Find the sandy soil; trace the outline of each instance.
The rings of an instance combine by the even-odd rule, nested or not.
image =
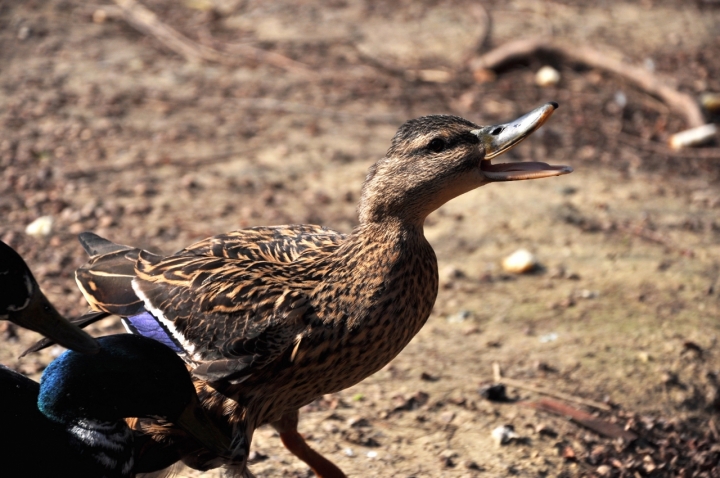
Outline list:
[[[502,122],[551,99],[562,105],[548,124],[508,155],[574,166],[573,175],[539,181],[489,185],[452,201],[428,218],[426,232],[439,257],[442,287],[431,320],[406,350],[382,371],[350,389],[312,404],[302,413],[301,432],[351,476],[718,476],[720,391],[719,317],[720,231],[717,159],[693,153],[675,155],[651,150],[644,141],[663,142],[685,124],[663,104],[615,76],[542,57],[511,66],[480,85],[462,65],[486,32],[470,1],[333,2],[228,0],[144,1],[167,23],[195,40],[217,48],[262,48],[305,64],[313,75],[242,57],[236,66],[191,63],[112,15],[101,24],[92,20],[99,5],[54,1],[0,2],[0,237],[26,257],[47,294],[67,316],[79,316],[87,308],[71,277],[85,257],[74,236],[85,230],[158,252],[171,252],[209,235],[253,225],[313,222],[348,232],[356,222],[355,207],[366,169],[384,153],[396,128],[406,119],[430,113],[455,113],[480,123]],[[600,7],[573,1],[553,2],[485,2],[493,25],[483,49],[537,33],[622,51],[631,62],[650,65],[685,92],[720,91],[720,7],[713,1],[604,2]],[[612,406],[611,412],[562,401],[640,435],[632,444],[602,436],[575,422],[534,408],[543,395],[508,386],[511,403],[490,402],[479,394],[480,385],[492,383],[492,363],[497,361],[506,377]],[[312,476],[306,466],[287,453],[269,428],[256,432],[252,470],[260,476]],[[0,361],[37,378],[59,347],[18,361],[17,355],[39,337],[4,323]],[[535,273],[518,277],[501,271],[500,260],[520,247],[534,252],[543,266]],[[561,71],[558,86],[542,89],[534,85],[534,72],[548,61]],[[43,214],[54,217],[53,233],[41,239],[25,235],[25,226]],[[492,429],[511,424],[520,438],[500,447],[492,440]],[[96,334],[120,332],[117,321],[107,320],[89,329]],[[183,468],[180,476],[219,476],[218,470],[203,474]]]

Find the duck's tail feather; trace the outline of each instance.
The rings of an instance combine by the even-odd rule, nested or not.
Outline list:
[[[156,255],[138,248],[134,248],[113,243],[95,234],[87,232],[79,235],[79,240],[91,257],[87,263],[76,270],[75,276],[77,285],[92,309],[104,311],[118,316],[127,317],[140,313],[143,309],[143,304],[133,290],[132,282],[136,275],[135,268],[140,254],[155,259]]]
[[[123,250],[129,250],[133,249],[132,247],[114,243],[113,242],[103,238],[96,234],[91,232],[84,232],[78,235],[78,240],[89,256],[93,257]]]

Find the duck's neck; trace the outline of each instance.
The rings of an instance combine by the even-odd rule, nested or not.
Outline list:
[[[125,422],[121,420],[114,422],[105,422],[88,419],[81,419],[75,421],[67,430],[76,449],[84,455],[91,455],[95,460],[98,468],[103,474],[98,476],[115,477],[130,477],[134,465],[133,448],[133,437],[132,432]]]
[[[437,295],[438,279],[436,255],[424,236],[422,225],[392,219],[379,222],[369,222],[359,225],[348,238],[337,273],[336,285],[345,284],[346,289],[337,299],[344,309],[345,314],[331,314],[336,317],[346,316],[349,328],[381,322],[390,322],[413,336],[424,323],[429,315]]]
[[[394,244],[400,247],[413,247],[419,244],[427,244],[424,235],[423,220],[408,220],[398,217],[389,217],[379,221],[373,221],[361,222],[351,234],[362,238],[365,243],[375,242],[386,245]]]
[[[349,236],[328,267],[321,285],[314,292],[313,299],[322,306],[315,309],[321,321],[333,326],[326,329],[334,332],[341,331],[342,339],[333,342],[325,337],[318,341],[317,348],[326,348],[329,342],[340,349],[337,353],[353,359],[343,365],[347,369],[327,384],[327,390],[341,390],[356,383],[382,368],[401,352],[426,322],[434,305],[438,290],[437,261],[433,250],[423,235],[422,227],[407,226],[395,220],[379,223],[364,223],[357,227]]]

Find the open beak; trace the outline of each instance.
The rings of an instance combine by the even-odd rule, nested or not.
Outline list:
[[[87,333],[61,316],[40,290],[38,286],[34,284],[34,291],[27,306],[19,310],[12,311],[9,316],[11,321],[21,326],[37,332],[51,339],[66,348],[85,354],[96,354],[100,349],[99,343]]]
[[[197,395],[193,394],[194,397],[178,418],[172,422],[188,433],[211,452],[223,457],[232,457],[230,437],[213,423],[200,404]]]
[[[485,150],[485,157],[481,162],[480,169],[487,178],[492,181],[506,181],[534,179],[556,176],[567,174],[573,171],[570,166],[551,165],[540,162],[522,162],[498,164],[491,164],[491,159],[507,151],[522,141],[546,122],[558,106],[556,102],[550,102],[509,123],[482,127],[471,132],[479,138]]]

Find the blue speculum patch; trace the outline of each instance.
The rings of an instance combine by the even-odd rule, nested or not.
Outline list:
[[[149,312],[145,311],[141,313],[130,317],[123,318],[123,321],[132,333],[144,336],[158,341],[169,347],[177,353],[181,354],[186,352],[174,338],[171,332],[154,316]]]

